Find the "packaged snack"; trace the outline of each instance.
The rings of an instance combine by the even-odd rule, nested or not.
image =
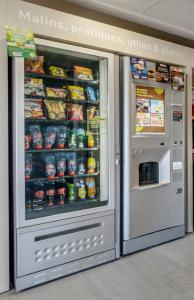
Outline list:
[[[86,86],[85,92],[86,90],[87,100],[95,103],[96,101],[97,103],[97,99],[95,91],[93,88],[88,86],[87,88]]]
[[[96,197],[96,192],[95,179],[92,177],[88,177],[87,179],[86,177],[85,183],[86,181],[87,191],[88,198],[93,199]]]
[[[51,150],[52,146],[55,144],[56,138],[57,128],[54,126],[48,126],[50,127],[46,127],[44,131],[44,139],[45,147],[47,150]]]
[[[132,78],[137,79],[147,79],[147,65],[145,60],[141,58],[136,57],[132,57],[130,58],[131,70]]]
[[[74,77],[81,80],[94,80],[92,72],[92,69],[91,68],[87,68],[79,66],[74,66]]]
[[[168,83],[170,82],[170,76],[169,65],[161,63],[156,63],[156,80],[157,82]]]
[[[65,111],[66,105],[64,102],[60,101],[44,100],[44,102],[48,112],[48,117],[49,119],[58,120],[65,119],[66,117]]]
[[[77,135],[77,140],[78,148],[84,148],[85,144],[85,134],[86,136],[85,131],[83,128],[78,128],[76,133]]]
[[[93,174],[95,172],[96,166],[96,162],[95,158],[91,155],[87,160],[87,166],[88,174]]]
[[[53,98],[63,98],[67,99],[68,95],[67,90],[64,88],[56,88],[46,87],[45,90],[46,97]]]
[[[80,100],[85,100],[84,89],[82,87],[76,86],[72,86],[71,85],[67,86],[67,87],[71,100],[77,100],[82,101]]]
[[[57,172],[57,176],[60,177],[64,177],[66,170],[66,157],[64,153],[57,153],[56,156]]]
[[[94,146],[94,137],[92,133],[90,131],[88,134],[88,148],[93,148]]]
[[[67,116],[68,120],[73,120],[82,121],[83,119],[83,106],[78,104],[76,104],[68,103],[67,106]]]
[[[33,148],[37,150],[41,150],[42,148],[43,140],[41,130],[39,125],[31,125],[29,128],[30,134],[31,132],[32,140]]]
[[[34,78],[25,77],[24,80],[24,92],[25,96],[33,96],[38,97],[42,97],[46,96],[44,94],[43,81],[42,79]]]
[[[43,103],[41,99],[25,99],[24,103],[25,109],[25,113],[24,111],[25,118],[40,119],[44,118],[42,107]]]
[[[57,189],[57,193],[58,203],[60,205],[64,205],[65,201],[66,192],[66,188],[62,187],[61,187]]]
[[[96,110],[96,107],[94,106],[92,106],[87,110],[88,120],[92,120],[94,118]]]
[[[45,156],[46,170],[46,177],[50,180],[54,180],[54,178],[56,174],[55,160],[55,156],[51,154]]]
[[[77,181],[75,185],[76,185],[78,194],[78,198],[81,200],[85,200],[86,196],[86,191],[85,184],[83,180],[78,180],[80,181]]]
[[[74,153],[69,153],[67,156],[67,162],[68,174],[69,176],[73,176],[75,175],[77,171],[77,167],[76,154]]]
[[[64,69],[59,67],[54,66],[50,66],[49,69],[49,71],[50,75],[58,77],[61,77],[66,78],[67,76],[67,75]]]
[[[25,135],[24,140],[25,146],[25,150],[29,150],[30,149],[30,145],[32,138],[30,135]]]
[[[85,165],[85,159],[83,158],[79,158],[78,161],[78,175],[86,174],[84,173],[86,172]]]
[[[63,149],[66,145],[67,142],[68,128],[64,126],[58,126],[57,129],[57,148],[59,149]]]
[[[25,72],[29,72],[39,74],[45,74],[43,66],[44,64],[44,56],[36,56],[38,57],[34,60],[29,59],[25,59]]]
[[[68,198],[69,202],[73,202],[75,199],[75,185],[70,183],[68,183]]]
[[[184,90],[184,69],[181,67],[179,67],[171,66],[170,71],[171,69],[171,83],[172,89],[182,91]]]
[[[31,178],[32,170],[32,154],[26,154],[25,157],[25,180],[29,180]]]
[[[77,142],[76,137],[77,137],[76,133],[77,135],[77,130],[75,129],[73,129],[69,131],[68,140],[68,147],[71,148],[76,148],[77,146]]]
[[[34,185],[33,192],[34,192],[33,196],[32,205],[32,209],[35,210],[40,211],[38,210],[43,210],[45,207],[45,198],[44,183],[40,182],[36,182]]]

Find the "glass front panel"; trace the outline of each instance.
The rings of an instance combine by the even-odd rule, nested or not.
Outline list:
[[[24,80],[25,90],[25,181],[26,206],[26,220],[97,207],[108,204],[108,151],[107,118],[107,59],[45,46],[37,45],[37,60],[25,60],[25,76]]]

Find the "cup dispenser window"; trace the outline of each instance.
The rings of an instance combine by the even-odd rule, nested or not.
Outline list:
[[[153,184],[158,184],[159,182],[159,163],[157,162],[143,162],[139,164],[139,186]]]

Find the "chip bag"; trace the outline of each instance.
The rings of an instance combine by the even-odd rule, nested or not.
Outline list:
[[[68,120],[72,120],[83,121],[83,106],[78,104],[77,104],[68,103],[67,106],[67,116]]]
[[[25,107],[25,113],[24,111],[25,118],[39,119],[44,118],[43,113],[42,107],[43,103],[41,99],[25,99],[24,105]]]
[[[44,94],[43,81],[42,79],[26,77],[24,79],[24,92],[26,96],[31,96],[42,97],[46,96]]]
[[[92,69],[91,68],[87,68],[79,66],[74,66],[74,77],[81,80],[94,80],[92,72]]]
[[[85,100],[84,91],[85,90],[81,87],[77,86],[69,86],[71,85],[67,86],[67,88],[69,92],[71,100]]]
[[[49,71],[50,75],[58,77],[61,77],[66,78],[67,76],[67,75],[64,69],[59,67],[54,66],[50,66],[49,69]]]
[[[46,97],[53,98],[67,98],[68,94],[67,96],[67,90],[65,89],[60,88],[56,88],[46,87],[45,90]]]
[[[43,66],[44,64],[44,56],[37,56],[37,59],[33,60],[27,59],[25,59],[25,72],[29,72],[37,74],[45,74]]]
[[[61,101],[44,100],[44,102],[48,112],[48,118],[54,120],[58,120],[65,119],[66,117],[65,109],[67,104]]]

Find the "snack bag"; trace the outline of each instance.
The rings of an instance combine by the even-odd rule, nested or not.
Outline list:
[[[66,78],[67,76],[67,75],[64,69],[59,67],[54,66],[50,66],[49,69],[49,71],[50,75],[58,77],[61,77]]]
[[[56,88],[46,87],[45,90],[46,97],[53,98],[64,98],[66,99],[68,95],[67,90],[64,88]]]
[[[26,154],[25,157],[25,180],[29,180],[31,178],[32,170],[32,154]]]
[[[77,167],[76,154],[74,153],[69,153],[67,156],[67,162],[68,174],[69,176],[73,176],[75,175],[77,171]]]
[[[60,177],[64,177],[66,170],[66,157],[64,153],[58,153],[56,154],[57,170],[57,176]]]
[[[78,161],[78,175],[86,174],[84,173],[86,172],[85,165],[85,159],[83,158],[79,158]]]
[[[57,129],[57,148],[59,149],[63,149],[66,145],[67,142],[68,128],[64,126],[58,126]]]
[[[71,100],[78,100],[80,101],[85,100],[84,91],[85,90],[81,87],[77,86],[73,86],[69,85],[70,86],[67,86],[68,91],[70,95]]]
[[[77,181],[75,185],[76,185],[78,193],[78,198],[81,200],[85,200],[86,196],[86,190],[84,182],[84,180],[81,180]]]
[[[76,133],[77,133],[76,129],[73,129],[69,131],[68,140],[68,147],[71,148],[75,148],[77,147],[77,143],[76,136],[77,138]]]
[[[25,113],[24,111],[25,118],[40,119],[44,118],[43,113],[42,107],[43,103],[41,99],[25,99],[24,103],[25,109]]]
[[[96,103],[97,101],[97,99],[95,91],[93,88],[88,86],[87,88],[86,86],[86,93],[88,101],[90,101]]]
[[[55,144],[56,138],[57,128],[54,126],[48,126],[50,127],[46,127],[44,131],[44,139],[45,147],[47,150],[51,150],[52,146]]]
[[[92,177],[88,177],[87,179],[86,177],[85,183],[86,181],[87,191],[88,198],[93,199],[96,197],[96,192],[95,179]]]
[[[66,117],[65,111],[66,105],[64,102],[60,101],[44,100],[44,102],[48,112],[48,118],[54,120],[58,120],[65,119]]]
[[[76,104],[68,103],[67,106],[67,116],[68,120],[75,120],[82,121],[83,119],[83,106],[78,104]]]
[[[33,148],[37,150],[41,150],[42,148],[43,140],[41,130],[39,125],[31,125],[29,128],[30,134],[31,132],[32,140]]]
[[[77,135],[77,140],[78,148],[84,148],[85,144],[85,134],[86,136],[85,131],[83,128],[78,128],[76,133]]]
[[[43,97],[45,96],[44,94],[43,81],[42,79],[26,77],[24,79],[24,90],[25,96],[32,96],[39,97]]]
[[[46,176],[48,179],[49,180],[54,180],[54,178],[56,174],[55,160],[55,156],[51,154],[49,154],[45,156],[46,170]]]
[[[25,59],[25,72],[29,72],[39,74],[45,74],[43,67],[44,63],[44,56],[36,56],[38,57],[34,60],[29,59]]]
[[[74,77],[81,80],[94,80],[92,72],[92,69],[91,68],[87,68],[79,66],[74,66]]]

